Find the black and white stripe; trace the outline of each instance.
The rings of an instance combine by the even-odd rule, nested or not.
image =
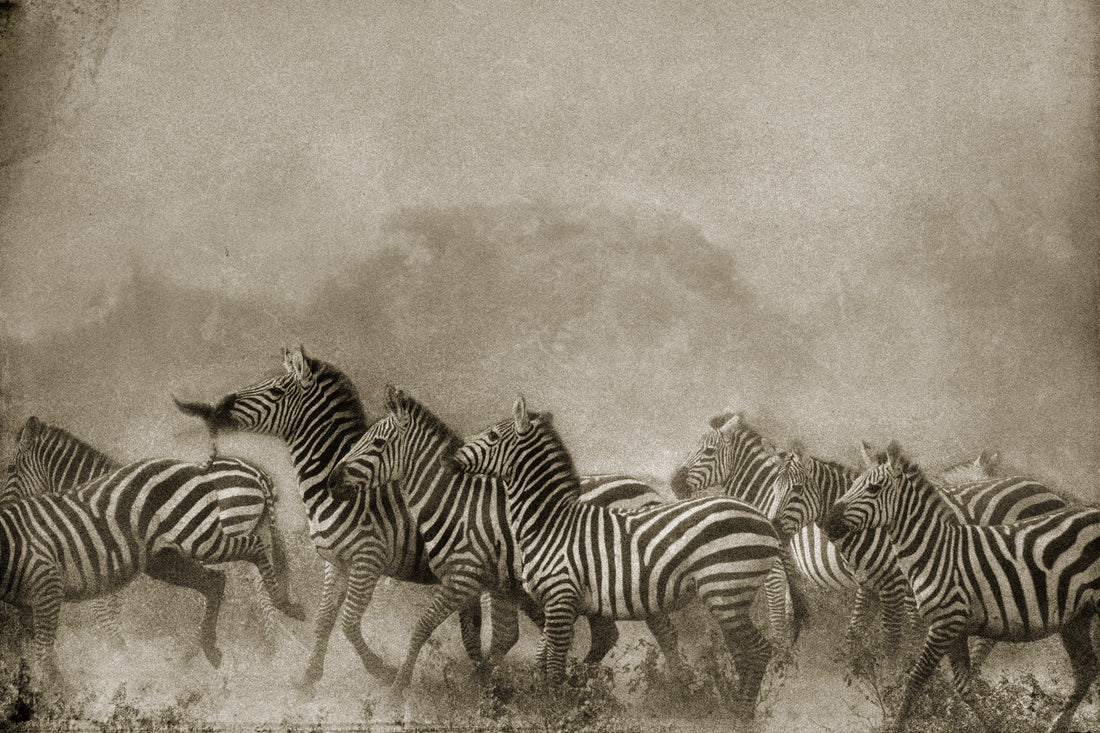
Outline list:
[[[620,619],[662,616],[698,596],[720,626],[737,664],[741,687],[733,703],[738,712],[751,718],[770,653],[770,645],[752,622],[747,611],[779,553],[780,542],[768,518],[751,506],[725,497],[699,498],[626,513],[579,503],[579,480],[571,459],[546,414],[529,414],[522,398],[515,405],[514,416],[467,441],[455,456],[458,463],[466,471],[489,474],[503,479],[511,528],[519,554],[522,585],[545,609],[546,674],[553,682],[561,679],[576,614],[597,614]]]
[[[56,675],[57,667],[53,646],[62,601],[84,600],[115,592],[142,572],[161,581],[197,590],[206,598],[206,610],[200,629],[200,642],[209,661],[217,667],[222,655],[216,644],[216,623],[225,583],[224,573],[203,567],[202,563],[248,561],[256,565],[277,607],[292,618],[303,618],[301,610],[287,598],[286,567],[274,545],[273,497],[270,481],[259,469],[236,459],[218,458],[203,466],[171,460],[150,460],[131,463],[90,482],[74,493],[10,500],[0,505],[0,599],[30,612],[37,660],[46,673]]]
[[[918,467],[907,460],[896,443],[889,444],[884,462],[863,473],[829,510],[824,527],[832,538],[880,527],[888,533],[929,627],[922,653],[912,668],[895,726],[902,729],[917,695],[945,653],[950,658],[956,690],[971,705],[968,635],[994,640],[1033,641],[1058,632],[1074,669],[1075,687],[1051,727],[1051,731],[1067,731],[1075,710],[1093,682],[1100,667],[1089,631],[1100,607],[1100,508],[1067,508],[1008,524],[989,526],[960,524],[956,513]]]

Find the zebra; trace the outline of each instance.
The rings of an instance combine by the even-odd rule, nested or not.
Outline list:
[[[769,519],[752,506],[726,497],[706,497],[660,505],[651,509],[625,513],[579,504],[579,482],[570,456],[553,426],[551,414],[529,413],[522,396],[515,403],[512,417],[465,441],[454,460],[467,472],[484,473],[503,479],[513,541],[518,549],[524,589],[543,605],[547,616],[544,632],[546,678],[552,683],[560,682],[576,614],[591,613],[622,619],[664,615],[698,596],[719,625],[737,665],[741,686],[732,703],[737,714],[752,718],[764,673],[771,656],[771,644],[752,622],[748,610],[780,552],[780,541]]]
[[[374,424],[330,474],[330,490],[336,493],[371,493],[396,482],[425,541],[431,567],[442,583],[414,629],[405,661],[393,686],[398,693],[409,685],[420,650],[437,627],[456,610],[468,604],[487,590],[501,614],[493,619],[494,636],[489,665],[494,666],[518,638],[515,611],[505,615],[514,597],[540,628],[545,624],[541,608],[519,591],[516,548],[508,541],[506,503],[495,478],[464,474],[454,466],[453,455],[463,441],[423,404],[389,384],[385,392],[389,414]],[[625,474],[604,474],[581,479],[581,502],[622,507],[624,511],[639,511],[661,502],[649,485]],[[597,615],[589,618],[592,640],[586,664],[597,664],[619,638],[614,622]],[[671,666],[682,674],[684,666],[676,653],[675,630],[665,617],[651,619],[649,627],[668,654]]]
[[[361,620],[381,575],[419,584],[434,584],[440,581],[430,568],[423,540],[396,485],[387,485],[368,497],[360,493],[334,495],[329,489],[329,473],[350,447],[367,432],[369,422],[357,389],[348,376],[331,364],[310,356],[300,347],[293,352],[283,349],[283,374],[224,395],[214,406],[176,401],[182,412],[202,418],[213,431],[243,431],[279,437],[287,445],[297,473],[299,493],[307,512],[311,542],[325,564],[322,595],[315,627],[315,644],[298,686],[308,692],[322,676],[328,641],[339,614],[343,633],[358,653],[368,673],[391,683],[397,672],[369,649],[362,636]],[[468,656],[479,669],[485,669],[480,640],[481,606],[476,601],[459,611],[462,643]],[[510,624],[507,631],[494,629],[495,648],[502,649],[516,624],[497,612],[496,622]],[[595,639],[588,658],[599,660],[614,643],[614,638]],[[625,478],[611,475],[604,481],[594,481],[593,486]]]
[[[7,480],[0,495],[0,502],[32,497],[43,494],[73,494],[86,483],[119,468],[120,464],[62,428],[41,421],[32,415],[25,422],[18,435],[16,456],[9,466]],[[117,649],[126,647],[118,622],[120,611],[118,595],[112,594],[90,600],[96,620],[107,633],[110,641]],[[276,609],[261,576],[253,576],[263,623],[263,635],[270,654],[274,651]],[[281,534],[277,531],[272,534],[273,551],[285,556]],[[251,507],[246,507],[246,512],[252,511]]]
[[[899,643],[906,614],[904,605],[909,586],[897,568],[857,582],[841,551],[814,525],[807,525],[790,535],[780,566],[769,576],[766,588],[769,621],[773,630],[786,630],[786,594],[789,588],[794,615],[793,643],[796,638],[801,620],[806,614],[806,606],[790,580],[796,572],[820,587],[832,590],[856,588],[855,603],[845,635],[847,645],[851,647],[862,632],[865,613],[870,601],[877,595],[882,605],[887,648],[894,649]],[[720,485],[726,495],[753,505],[773,517],[776,511],[773,487],[779,465],[778,457],[774,447],[746,423],[742,413],[725,413],[710,419],[711,430],[698,447],[673,474],[670,487],[679,498],[691,497],[713,485]]]
[[[1067,502],[1038,482],[1018,476],[992,478],[987,475],[998,464],[984,451],[973,463],[961,463],[948,467],[936,478],[930,478],[959,523],[993,525],[1014,522],[1066,508]],[[792,532],[821,520],[835,500],[851,487],[859,472],[835,462],[818,459],[809,455],[801,443],[795,442],[783,456],[773,487],[778,507],[777,520],[783,531]],[[846,558],[851,558],[852,565],[873,576],[880,575],[882,566],[900,569],[894,549],[885,531],[868,532],[839,541]],[[972,664],[975,668],[990,654],[994,643],[984,639],[975,639],[971,652]],[[876,455],[864,442],[861,447],[864,467],[868,468],[885,459],[885,454]],[[915,603],[906,580],[906,604],[913,603],[914,607],[910,615],[916,615]],[[961,480],[967,483],[953,484],[949,482]]]
[[[200,644],[211,666],[219,667],[222,656],[216,642],[216,623],[226,576],[201,564],[243,560],[256,564],[277,608],[291,618],[303,619],[302,611],[287,595],[285,558],[275,549],[277,529],[274,523],[271,481],[259,469],[233,458],[216,458],[204,466],[162,458],[134,462],[91,481],[73,494],[35,496],[0,504],[0,597],[30,616],[37,674],[49,680],[60,677],[54,643],[62,601],[81,601],[117,591],[143,572],[158,580],[200,591],[207,606],[200,627]]]
[[[976,635],[995,640],[1032,641],[1059,633],[1076,678],[1073,690],[1048,730],[1068,731],[1074,712],[1097,676],[1100,666],[1089,629],[1100,613],[1100,507],[1071,507],[1008,524],[985,526],[959,523],[954,512],[917,465],[909,461],[895,441],[887,446],[885,462],[864,472],[828,511],[823,524],[828,536],[838,538],[877,527],[886,530],[917,596],[920,609],[929,626],[922,652],[910,670],[905,693],[895,721],[895,729],[903,730],[915,699],[945,653],[950,659],[955,690],[973,710],[976,702],[970,688],[968,636]]]

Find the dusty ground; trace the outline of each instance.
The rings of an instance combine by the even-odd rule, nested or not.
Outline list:
[[[101,640],[86,608],[66,607],[58,649],[70,691],[63,705],[55,705],[27,729],[293,730],[388,729],[423,726],[446,730],[728,731],[738,723],[721,709],[722,684],[730,682],[728,663],[711,652],[708,620],[697,612],[681,612],[682,644],[698,664],[696,685],[688,692],[665,679],[648,631],[639,623],[622,623],[622,636],[602,675],[585,688],[547,699],[530,677],[536,639],[533,627],[524,622],[522,641],[512,655],[493,696],[472,682],[452,618],[424,650],[412,689],[404,703],[394,700],[384,687],[364,674],[340,633],[333,634],[325,676],[308,699],[294,689],[312,639],[311,623],[283,622],[274,654],[268,657],[261,644],[251,591],[243,571],[233,571],[220,627],[224,662],[214,671],[191,642],[199,611],[197,601],[141,580],[126,590],[123,597],[127,650],[111,651]],[[797,648],[794,663],[767,676],[755,731],[872,731],[883,726],[882,711],[869,684],[851,678],[839,656],[843,602],[812,597],[815,613]],[[997,648],[982,675],[994,687],[989,700],[1006,715],[998,729],[1030,730],[1045,727],[1049,710],[1069,688],[1069,669],[1056,640]],[[425,590],[390,583],[381,588],[363,626],[375,649],[391,662],[398,663],[416,612],[429,598]],[[938,686],[934,710],[925,710],[916,730],[959,730],[974,726],[973,716],[950,707],[950,696]],[[1095,692],[1078,713],[1076,730],[1100,729]],[[587,631],[579,623],[576,649],[586,649]],[[879,679],[888,687],[897,670],[885,669]]]

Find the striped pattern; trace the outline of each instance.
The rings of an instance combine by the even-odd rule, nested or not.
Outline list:
[[[488,590],[501,617],[494,616],[494,634],[489,663],[494,664],[513,646],[518,636],[515,611],[507,612],[516,595],[537,625],[543,626],[542,610],[517,593],[519,582],[517,549],[510,540],[506,505],[497,480],[456,471],[452,458],[461,441],[457,434],[419,402],[391,386],[387,388],[387,405],[391,413],[374,424],[332,473],[333,490],[371,493],[392,482],[398,483],[424,540],[432,569],[443,582],[413,632],[406,661],[395,683],[399,689],[408,685],[421,647],[444,619]],[[585,477],[581,501],[620,506],[629,511],[659,503],[659,496],[645,483],[620,473]],[[597,616],[591,619],[592,643],[586,663],[599,663],[618,637],[614,623]],[[655,633],[667,639],[666,623],[659,621]]]
[[[65,430],[30,416],[19,433],[17,454],[10,468],[2,497],[7,499],[30,498],[47,494],[71,494],[90,481],[121,467],[115,461]],[[228,491],[217,491],[220,526],[227,536],[246,534],[253,532],[267,511],[273,511],[274,496],[270,492],[260,497],[232,486]],[[121,609],[118,599],[113,596],[91,600],[96,619],[116,646],[126,646],[120,631],[118,619]],[[269,653],[274,653],[276,608],[262,577],[255,575],[253,580],[261,613],[264,639]],[[284,543],[277,527],[272,525],[273,553],[285,554]]]
[[[857,589],[856,600],[846,632],[846,639],[850,644],[863,633],[866,610],[876,596],[881,600],[887,647],[897,647],[907,616],[905,607],[908,585],[898,568],[886,566],[883,572],[871,573],[854,570],[847,560],[851,558],[827,539],[816,525],[805,525],[791,533],[783,560],[789,572],[778,569],[769,579],[767,587],[770,626],[780,638],[786,638],[786,594],[789,588],[794,605],[795,637],[805,609],[793,585],[785,580],[795,572],[817,585],[827,589]],[[703,439],[700,445],[677,470],[672,479],[672,490],[681,498],[698,494],[711,486],[721,486],[724,494],[755,506],[771,516],[776,514],[774,485],[780,466],[775,449],[758,433],[747,425],[742,414],[723,414],[711,419],[712,429]]]
[[[1068,730],[1073,714],[1096,677],[1100,665],[1088,630],[1100,607],[1100,508],[1068,508],[1009,524],[990,526],[960,524],[954,511],[917,466],[906,459],[896,443],[889,444],[885,462],[866,471],[834,505],[826,517],[825,528],[832,538],[877,527],[885,530],[893,541],[900,563],[911,582],[929,629],[922,653],[912,668],[896,724],[902,728],[918,693],[945,654],[950,658],[956,690],[972,705],[967,635],[976,635],[995,640],[1033,641],[1058,632],[1070,659],[1075,679],[1074,688],[1050,730]]]
[[[523,585],[545,608],[546,673],[552,681],[561,680],[576,614],[595,613],[615,618],[642,618],[669,613],[697,595],[720,626],[737,665],[741,687],[732,704],[741,715],[751,718],[765,668],[771,655],[769,643],[749,619],[748,609],[779,554],[779,541],[768,518],[749,505],[726,498],[700,498],[627,513],[579,504],[579,481],[569,455],[546,415],[529,414],[522,398],[516,403],[513,419],[499,423],[470,440],[457,452],[456,460],[465,470],[504,478],[511,528],[520,553]]]
[[[97,597],[118,590],[142,572],[169,583],[196,589],[206,597],[206,612],[200,628],[200,641],[209,661],[217,667],[222,656],[216,645],[216,623],[225,581],[223,573],[203,568],[200,564],[243,560],[256,564],[278,608],[296,619],[303,614],[286,596],[285,568],[272,544],[272,487],[264,473],[242,461],[221,458],[202,466],[170,460],[148,460],[129,464],[95,480],[74,493],[13,500],[0,505],[0,599],[31,611],[36,657],[41,670],[52,676],[58,673],[53,647],[61,603]],[[220,500],[238,507],[250,503],[264,521],[246,533],[238,512],[228,526],[221,521]]]

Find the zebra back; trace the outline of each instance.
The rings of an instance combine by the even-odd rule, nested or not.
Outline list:
[[[16,455],[9,466],[7,479],[0,501],[33,497],[42,494],[68,493],[118,467],[112,459],[62,428],[42,422],[33,416],[27,419],[18,436]]]

